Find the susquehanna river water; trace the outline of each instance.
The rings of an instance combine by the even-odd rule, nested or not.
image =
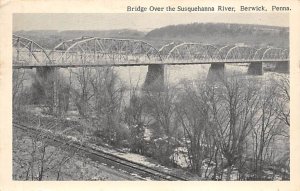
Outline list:
[[[205,65],[179,65],[165,66],[165,81],[171,84],[175,84],[179,82],[184,79],[190,80],[194,80],[200,78],[205,79],[208,73],[210,65],[209,64]],[[147,74],[148,68],[147,66],[132,66],[130,67],[114,67],[114,70],[118,75],[121,81],[128,87],[133,86],[137,86],[141,87],[145,80]],[[244,66],[239,66],[225,65],[225,71],[231,73],[235,71],[246,74],[248,68]],[[25,70],[29,72],[27,72],[25,84],[27,86],[31,85],[34,78],[33,77],[35,73],[35,69],[30,70]],[[63,68],[59,69],[59,73],[66,77],[66,83],[69,78],[69,69]],[[76,72],[79,68],[71,69]],[[76,83],[74,78],[72,84],[76,84]]]
[[[172,84],[175,84],[184,79],[190,80],[194,80],[198,78],[206,78],[207,75],[209,70],[210,65],[175,65],[171,66],[165,66],[165,80]],[[135,86],[137,83],[140,87],[144,83],[147,73],[148,67],[146,66],[135,66],[133,67],[115,67],[114,69],[118,74],[120,78],[126,85],[130,85],[130,83]],[[240,73],[246,73],[247,69],[247,67],[243,66],[225,66],[225,70],[229,71],[227,72],[232,72],[236,71]]]

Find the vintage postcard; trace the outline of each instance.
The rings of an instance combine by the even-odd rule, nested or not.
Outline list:
[[[0,149],[0,190],[92,190],[96,189],[107,190],[197,190],[201,188],[207,190],[300,190],[299,141],[299,128],[300,88],[299,35],[300,1],[230,1],[226,2],[158,0],[152,2],[127,0],[109,1],[94,1],[2,1],[0,9],[0,89],[1,144]]]

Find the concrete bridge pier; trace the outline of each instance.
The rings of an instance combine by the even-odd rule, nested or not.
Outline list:
[[[43,82],[45,82],[51,78],[54,77],[55,71],[55,69],[51,67],[43,66],[41,67],[37,67],[36,70],[36,77]]]
[[[250,75],[263,75],[263,71],[262,62],[259,62],[255,63],[250,63],[248,69],[247,74]]]
[[[154,64],[152,65],[148,65],[148,70],[144,84],[143,90],[144,89],[148,89],[150,88],[152,90],[163,90],[164,86],[164,65],[162,64]]]
[[[36,102],[39,104],[44,104],[48,106],[49,108],[49,112],[52,113],[56,113],[57,103],[56,95],[57,96],[56,90],[57,92],[56,81],[56,73],[58,69],[51,67],[43,66],[41,67],[36,67],[36,76],[35,81],[32,83],[36,85],[33,86],[34,90],[33,93],[33,98],[35,98],[39,101]]]
[[[217,64],[211,64],[211,65],[208,72],[207,79],[209,81],[219,81],[223,80],[224,76],[225,67],[225,63],[219,63]]]
[[[280,73],[289,73],[289,62],[277,62],[275,66],[275,67],[274,71]]]

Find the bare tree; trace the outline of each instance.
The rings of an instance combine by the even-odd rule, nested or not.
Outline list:
[[[258,115],[258,122],[256,126],[254,126],[253,131],[253,141],[254,147],[253,145],[254,153],[254,160],[255,168],[254,166],[255,174],[257,179],[261,179],[262,177],[263,164],[264,160],[264,155],[274,135],[272,132],[277,126],[276,116],[274,116],[275,112],[274,107],[275,107],[274,96],[274,91],[275,93],[274,87],[264,87],[261,93],[260,100],[260,104],[259,106],[260,112]]]
[[[140,77],[135,85],[132,84],[131,77],[130,76],[129,98],[130,96],[129,104],[124,109],[125,116],[124,120],[127,125],[129,126],[130,132],[130,136],[129,140],[130,146],[132,151],[136,153],[145,154],[146,150],[146,144],[145,129],[149,124],[152,120],[148,118],[145,113],[146,106],[146,102],[139,93],[139,83]]]
[[[179,121],[180,125],[184,131],[185,145],[188,151],[189,162],[191,167],[192,171],[197,173],[202,177],[202,164],[204,160],[208,155],[209,136],[212,136],[208,132],[210,127],[209,116],[209,111],[208,99],[205,82],[198,84],[198,87],[193,86],[192,83],[186,82],[183,85],[183,92],[179,99],[180,100],[176,108],[177,113],[176,117]]]
[[[152,116],[154,120],[158,125],[158,129],[161,133],[160,138],[165,138],[167,144],[162,144],[158,143],[159,147],[157,152],[161,152],[160,159],[163,162],[168,162],[174,148],[175,138],[177,126],[175,124],[175,119],[174,121],[175,113],[175,104],[177,96],[177,92],[176,88],[166,85],[163,91],[161,89],[161,84],[158,84],[159,87],[155,88],[156,87],[150,87],[144,90],[143,100],[144,98],[147,105],[146,113]]]
[[[254,179],[260,179],[271,178],[269,177],[265,177],[264,170],[268,168],[272,169],[277,160],[281,157],[284,152],[278,153],[277,150],[282,150],[278,146],[283,143],[287,136],[285,136],[288,128],[289,120],[285,112],[288,106],[287,99],[284,103],[282,100],[282,87],[278,85],[277,79],[272,78],[264,81],[261,85],[261,89],[259,93],[259,103],[258,107],[259,111],[255,117],[257,122],[253,128],[252,135],[252,141],[253,165],[252,169],[254,173]],[[283,94],[286,95],[286,89]],[[283,104],[285,108],[283,112]],[[281,138],[283,135],[283,139]]]
[[[71,74],[69,77],[69,79],[68,79],[63,75],[59,73],[57,73],[55,79],[55,84],[54,88],[56,89],[54,90],[55,96],[54,95],[55,102],[55,114],[60,116],[60,115],[65,113],[67,112],[69,108],[70,100],[71,92],[70,94],[71,86]]]
[[[79,68],[81,69],[70,70],[71,73],[74,78],[74,82],[71,89],[73,98],[76,106],[80,115],[85,118],[86,116],[87,118],[89,107],[89,102],[93,95],[91,93],[91,87],[89,81],[90,76],[91,78],[92,73],[90,68]]]
[[[280,120],[284,122],[287,126],[290,126],[290,109],[289,105],[290,101],[290,85],[289,76],[285,75],[279,75],[274,78],[273,78],[276,83],[277,87],[278,105],[278,116]],[[278,78],[280,79],[275,79]]]
[[[285,125],[281,132],[283,132],[280,134],[284,137],[285,141],[284,141],[286,146],[285,150],[287,151],[284,156],[283,156],[278,160],[277,161],[277,165],[279,169],[284,169],[282,173],[283,174],[282,178],[286,180],[290,180],[290,146],[289,142],[290,136],[290,129],[289,131],[290,123],[290,84],[289,75],[282,74],[275,82],[277,82],[278,88],[276,89],[280,91],[277,92],[278,97],[277,101],[278,107],[277,106],[278,117]]]
[[[13,107],[14,111],[20,109],[20,106],[23,99],[22,96],[23,91],[24,93],[24,82],[26,81],[25,74],[25,70],[23,69],[15,69],[17,70],[13,70]]]
[[[117,75],[113,69],[109,68],[103,69],[96,69],[93,76],[92,74],[89,79],[92,89],[92,100],[95,106],[91,108],[96,114],[97,119],[102,122],[102,126],[105,130],[108,140],[112,143],[116,143],[122,135],[121,130],[120,124],[122,117],[122,103],[125,89],[123,84],[119,80]]]
[[[237,162],[241,160],[245,151],[246,139],[254,125],[253,120],[257,112],[258,99],[259,99],[257,92],[258,91],[257,87],[253,85],[254,83],[247,79],[245,80],[240,78],[234,77],[230,77],[225,79],[221,84],[214,85],[213,87],[217,89],[215,95],[211,97],[210,106],[214,124],[213,127],[215,131],[215,140],[219,145],[220,150],[222,154],[226,160],[226,165],[222,168],[227,168],[226,179],[229,180],[231,175],[232,167],[237,164]]]
[[[38,122],[35,127],[35,128],[39,129],[39,132],[34,134],[28,134],[21,132],[17,132],[20,130],[14,129],[13,150],[14,175],[14,179],[27,180],[36,180],[40,181],[46,179],[52,174],[52,178],[56,176],[56,180],[60,180],[62,167],[72,158],[79,153],[77,149],[70,149],[70,146],[68,142],[60,145],[54,144],[51,140],[51,136],[49,135],[49,131],[55,131],[55,125],[52,125],[50,129],[49,127],[43,127],[44,125],[38,119]],[[47,128],[47,132],[43,129]]]

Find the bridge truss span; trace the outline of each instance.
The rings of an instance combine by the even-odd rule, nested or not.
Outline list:
[[[60,43],[56,46],[54,48],[51,52],[50,54],[51,54],[56,51],[60,51],[64,52],[65,51],[71,46],[75,43],[83,40],[94,38],[95,37],[87,37],[83,36],[81,37],[72,39],[64,41]]]
[[[191,64],[200,64],[223,63],[236,63],[271,62],[278,62],[283,61],[285,62],[289,60],[289,53],[288,49],[279,48],[273,47],[262,47],[258,48],[241,44],[233,45],[228,45],[218,46],[210,44],[192,43],[182,43],[172,48],[167,55],[163,57],[165,63],[176,64],[176,63]],[[161,52],[166,49],[165,47],[162,47],[160,51]],[[164,51],[164,55],[166,54]]]
[[[289,57],[289,53],[288,49],[284,49],[280,48],[269,47],[263,54],[261,58],[262,60],[266,60],[274,58],[283,59],[288,59]]]
[[[257,50],[257,49],[254,48],[249,46],[239,45],[237,45],[228,50],[224,59],[225,61],[229,61],[240,60],[241,62],[251,60],[253,59],[255,54]]]
[[[56,65],[64,66],[69,66],[76,65],[74,66],[87,65],[139,65],[151,63],[161,63],[162,59],[157,49],[145,42],[140,40],[125,39],[103,38],[93,37],[95,38],[88,38],[88,37],[81,40],[77,39],[72,41],[65,42],[64,42],[57,46],[51,54],[51,58]],[[73,41],[73,44],[69,43]]]
[[[163,60],[165,60],[169,54],[172,49],[176,46],[180,45],[182,42],[172,42],[163,46],[159,49],[160,56],[161,56]]]
[[[13,35],[12,43],[13,53],[13,67],[14,65],[21,66],[26,66],[30,65],[33,66],[48,65],[52,65],[52,62],[47,52],[44,48],[34,41],[30,39],[23,37],[15,35]]]
[[[215,56],[216,54],[219,50],[216,46],[210,44],[194,43],[183,43],[176,46],[171,50],[166,58],[165,62],[170,62],[174,63],[179,62],[188,62],[193,63],[207,61],[207,62],[216,60]]]
[[[247,46],[243,44],[231,45],[218,45],[198,43],[186,43],[176,42],[168,44],[158,50],[153,46],[145,41],[132,39],[101,38],[97,37],[83,37],[67,40],[60,43],[52,50],[47,50],[32,40],[15,35],[13,35],[13,68],[30,68],[47,66],[52,67],[84,67],[119,66],[162,65],[206,64],[255,63],[269,62],[280,63],[289,61],[289,49],[270,47],[257,47]]]

